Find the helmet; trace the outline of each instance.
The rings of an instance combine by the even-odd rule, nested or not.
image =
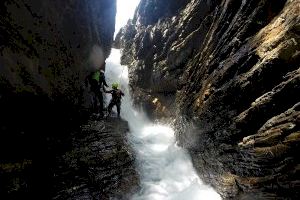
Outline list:
[[[118,83],[113,83],[112,86],[113,89],[118,89]]]
[[[105,73],[105,71],[101,69],[100,71],[101,73]]]

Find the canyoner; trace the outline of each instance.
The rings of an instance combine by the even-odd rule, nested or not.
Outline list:
[[[106,91],[104,92],[112,94],[111,95],[111,99],[107,109],[107,113],[108,111],[106,118],[109,117],[112,111],[112,109],[115,105],[117,108],[117,117],[120,118],[121,104],[121,100],[124,95],[124,93],[119,89],[118,88],[119,84],[117,83],[113,83],[112,86],[112,90]]]
[[[109,87],[108,86],[105,79],[105,73],[103,69],[104,67],[101,68],[95,70],[97,71],[93,71],[87,76],[86,81],[86,86],[87,86],[89,82],[90,88],[90,90],[92,94],[93,108],[93,113],[97,115],[101,118],[104,116],[104,108],[103,91],[104,93],[106,91],[105,87]],[[105,62],[104,65],[105,67]]]

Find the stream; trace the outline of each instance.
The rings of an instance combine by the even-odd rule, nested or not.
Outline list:
[[[120,50],[116,49],[112,49],[111,56],[107,59],[106,70],[105,74],[107,82],[110,87],[113,82],[119,82],[120,88],[125,94],[122,100],[121,111],[121,118],[129,122],[130,132],[128,135],[128,139],[132,145],[136,155],[136,163],[137,169],[141,177],[141,190],[132,196],[132,200],[218,200],[222,198],[210,187],[204,184],[198,177],[192,164],[191,159],[186,151],[177,145],[175,140],[174,131],[169,125],[157,124],[150,122],[142,112],[138,112],[132,105],[132,100],[129,92],[128,77],[128,71],[127,66],[120,65]],[[109,94],[106,101],[109,101]]]

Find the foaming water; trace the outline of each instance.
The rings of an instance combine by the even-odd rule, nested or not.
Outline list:
[[[222,199],[210,186],[204,185],[197,175],[194,169],[190,158],[184,149],[177,146],[174,135],[174,131],[168,126],[160,124],[153,124],[144,116],[142,112],[138,112],[133,108],[128,86],[128,70],[126,66],[120,66],[120,51],[113,48],[111,55],[107,61],[106,75],[108,83],[119,82],[125,95],[122,101],[121,117],[129,122],[130,130],[129,139],[136,153],[137,159],[137,166],[141,176],[142,189],[136,194],[132,195],[132,200],[217,200]]]

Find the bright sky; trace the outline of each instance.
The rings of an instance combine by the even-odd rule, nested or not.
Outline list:
[[[120,31],[118,30],[126,24],[129,18],[133,19],[134,12],[140,1],[141,0],[117,0],[117,9],[116,22],[115,31],[115,35]]]

